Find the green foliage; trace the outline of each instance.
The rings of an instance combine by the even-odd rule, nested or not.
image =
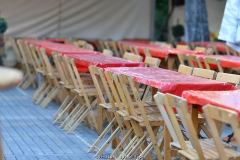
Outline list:
[[[168,0],[156,0],[155,5],[155,15],[154,32],[154,40],[162,41],[166,41],[167,39],[167,31],[165,31],[165,33],[161,38],[160,36],[161,32],[163,29],[165,23],[167,19],[168,13]]]
[[[6,31],[8,26],[7,27],[7,23],[4,18],[0,18],[0,33],[2,33],[2,34]]]

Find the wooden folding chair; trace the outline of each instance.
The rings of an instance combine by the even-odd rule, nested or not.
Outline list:
[[[239,53],[235,50],[232,48],[228,46],[226,46],[226,51],[227,55],[231,55],[231,53],[235,56],[239,56]]]
[[[33,55],[34,62],[36,65],[36,66],[35,70],[37,74],[41,75],[42,79],[40,86],[39,85],[37,89],[34,93],[32,97],[32,102],[36,101],[37,99],[44,90],[47,87],[48,83],[46,76],[46,73],[43,67],[43,63],[37,52],[38,47],[36,48],[35,46],[31,45],[29,45],[31,51],[32,57]]]
[[[211,156],[216,156],[216,151],[214,142],[212,138],[208,139],[204,139],[198,140],[197,132],[194,128],[191,118],[190,114],[188,111],[188,105],[186,100],[180,97],[170,94],[165,94],[158,92],[154,97],[159,109],[163,116],[165,124],[164,131],[164,143],[166,152],[165,153],[165,159],[171,159],[171,157],[169,145],[171,145],[172,149],[177,149],[180,157],[187,159],[207,159]],[[189,141],[185,141],[179,125],[182,124],[187,133],[190,140]],[[225,148],[232,148],[232,146],[222,142],[221,145],[224,145]],[[178,120],[173,110],[173,106],[176,110],[178,115]],[[172,140],[174,142],[171,142],[171,138]]]
[[[105,55],[113,56],[113,52],[112,51],[108,49],[104,49],[102,53]]]
[[[60,79],[59,84],[64,92],[66,92],[65,94],[66,96],[63,102],[55,114],[53,118],[55,121],[54,120],[53,124],[61,123],[64,118],[68,112],[72,107],[78,95],[71,91],[74,89],[73,83],[70,77],[69,71],[68,71],[66,63],[65,63],[63,58],[60,54],[56,53],[53,52],[52,54],[59,76]],[[61,126],[62,127],[63,123]]]
[[[144,48],[144,53],[146,57],[152,57],[150,52],[148,48]]]
[[[191,75],[193,71],[193,68],[191,67],[180,64],[178,70],[178,72],[189,75]]]
[[[204,62],[207,70],[208,68],[210,71],[210,68],[211,70],[210,65],[216,65],[218,69],[219,72],[224,72],[222,67],[221,64],[220,60],[215,58],[209,57],[204,57]]]
[[[211,105],[207,104],[209,105],[204,106],[203,109],[204,113],[205,113],[208,125],[212,133],[216,148],[217,149],[213,150],[219,154],[215,154],[211,155],[211,159],[219,159],[223,160],[230,159],[240,159],[240,155],[238,151],[237,153],[236,151],[224,148],[220,139],[219,128],[220,128],[218,122],[220,122],[230,124],[235,134],[237,142],[237,145],[240,146],[240,139],[239,134],[240,134],[238,113],[237,113],[234,111],[226,109]]]
[[[180,64],[186,65],[187,62],[188,64],[188,57],[187,56],[189,55],[180,53],[178,54],[177,54]]]
[[[194,76],[205,78],[210,79],[215,79],[216,75],[216,72],[212,70],[205,69],[199,68],[194,68],[192,74]]]
[[[51,90],[46,96],[43,100],[40,105],[41,105],[42,108],[44,108],[54,99],[55,99],[59,92],[61,88],[60,87],[58,80],[58,74],[50,62],[48,57],[46,53],[44,48],[40,48],[40,52],[42,56],[44,63],[45,61],[46,67],[46,75],[51,79],[52,83],[50,87],[51,87]]]
[[[229,149],[224,148],[220,139],[219,129],[219,125],[216,123],[220,122],[230,124],[236,137],[238,147],[239,145],[240,147],[240,140],[239,133],[240,135],[239,122],[239,114],[234,111],[226,109],[211,105],[207,104],[209,105],[204,106],[203,109],[204,113],[205,113],[208,125],[211,131],[214,136],[213,137],[216,147],[216,148],[214,151],[218,153],[216,157],[216,155],[212,155],[211,159],[219,159],[223,160],[232,159],[240,159],[240,153]]]
[[[189,54],[187,57],[188,58],[188,62],[189,66],[193,67],[202,68],[203,68],[202,64],[199,57],[198,56]]]
[[[26,70],[24,80],[18,85],[20,88],[20,85],[22,89],[26,89],[31,85],[33,85],[36,89],[36,85],[35,81],[36,79],[36,75],[33,65],[35,64],[31,57],[30,56],[29,50],[27,49],[23,40],[18,40],[17,43],[19,47],[20,53],[23,59],[23,63],[24,67]]]
[[[94,66],[90,66],[89,69],[93,79],[93,81],[98,92],[98,94],[100,102],[98,108],[98,121],[99,125],[98,126],[102,125],[102,115],[103,111],[101,110],[105,110],[105,112],[109,112],[107,114],[108,119],[111,120],[108,125],[91,147],[88,152],[93,152],[95,148],[99,150],[98,151],[95,156],[97,157],[101,155],[110,143],[111,142],[115,143],[113,142],[114,138],[119,143],[118,133],[121,132],[122,136],[125,137],[127,133],[125,129],[125,124],[130,130],[130,125],[128,121],[124,124],[124,122],[121,118],[121,116],[117,113],[119,110],[123,110],[123,107],[117,92],[113,83],[113,81],[109,81],[109,85],[105,78],[110,79],[109,73],[106,73],[106,75],[104,75],[103,69]],[[103,145],[103,146],[98,149],[98,146],[103,139],[113,128],[112,134],[111,135]],[[109,102],[110,103],[106,103],[104,96],[102,87],[104,87],[105,92],[107,95]],[[112,90],[110,90],[110,85],[115,88]],[[112,119],[111,115],[115,116]],[[115,98],[112,98],[114,94]]]
[[[74,86],[75,89],[74,90],[78,95],[79,98],[80,96],[79,103],[83,105],[80,106],[80,108],[68,122],[63,129],[69,131],[66,133],[72,133],[80,123],[82,123],[84,119],[88,118],[88,114],[89,114],[92,120],[90,121],[94,123],[92,124],[91,122],[90,126],[96,128],[98,131],[98,125],[97,120],[95,116],[93,111],[95,106],[96,106],[97,102],[98,95],[97,91],[95,87],[91,85],[84,85],[84,82],[83,82],[79,73],[76,66],[74,59],[68,57],[64,57],[67,63],[68,71],[70,73]],[[82,104],[82,100],[80,99],[84,99],[85,104]]]
[[[107,41],[106,40],[105,45],[108,50],[111,50],[114,54],[114,56],[118,57],[122,57],[122,55],[120,55],[118,50],[117,47],[116,42],[112,41]]]
[[[127,76],[122,74],[121,74],[119,75],[118,76],[120,81],[121,87],[122,87],[124,92],[124,96],[126,97],[127,103],[126,109],[127,109],[130,117],[132,126],[135,133],[138,137],[137,139],[132,139],[122,153],[120,154],[118,159],[125,156],[130,157],[140,153],[140,157],[150,156],[150,151],[153,147],[155,151],[158,158],[158,159],[162,159],[161,151],[162,149],[162,140],[160,145],[159,147],[157,143],[162,137],[162,130],[158,135],[157,132],[160,126],[163,126],[163,120],[161,115],[157,112],[153,102],[152,103],[153,106],[148,107],[144,107],[144,104],[140,97],[138,93],[138,89],[133,79],[133,78]],[[127,88],[128,84],[130,86],[131,90],[134,94],[133,93],[135,102],[136,101],[138,108],[135,108],[131,97]],[[149,137],[151,142],[146,146],[146,142],[145,139],[147,138]],[[144,151],[143,153],[139,152],[139,150],[142,145]],[[142,127],[146,128],[146,132],[144,134],[144,131]]]
[[[34,47],[36,48],[36,52],[37,56],[39,59],[40,63],[42,67],[43,73],[44,73],[43,76],[43,81],[46,81],[47,82],[46,86],[43,90],[43,91],[38,94],[40,95],[36,97],[33,101],[34,102],[35,100],[35,104],[39,104],[44,98],[45,96],[46,98],[48,91],[49,93],[53,85],[53,83],[51,79],[48,75],[47,73],[48,73],[47,67],[42,55],[42,54],[39,47]]]

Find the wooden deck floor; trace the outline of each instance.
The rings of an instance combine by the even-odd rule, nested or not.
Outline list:
[[[44,110],[38,105],[33,104],[31,101],[31,96],[34,91],[33,89],[23,90],[16,88],[11,88],[11,89],[0,91],[0,120],[2,128],[2,134],[4,153],[4,158],[8,160],[18,159],[19,160],[38,160],[36,159],[43,160],[47,159],[54,160],[69,160],[94,159],[94,153],[87,153],[89,148],[98,137],[96,131],[90,129],[84,124],[80,125],[76,130],[74,134],[67,134],[66,132],[59,128],[59,125],[52,125],[53,121],[52,117],[59,107],[56,103],[50,103]],[[231,127],[226,127],[223,135],[227,135],[231,133]],[[113,149],[108,148],[104,155],[110,155]]]

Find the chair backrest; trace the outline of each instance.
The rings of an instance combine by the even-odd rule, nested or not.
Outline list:
[[[179,45],[179,43],[176,47],[177,49],[188,50],[189,50],[189,46],[187,45]]]
[[[226,152],[225,152],[223,147],[218,129],[218,125],[217,127],[216,122],[217,121],[225,123],[230,124],[232,128],[237,141],[238,146],[240,146],[240,132],[238,115],[239,114],[234,111],[230,110],[221,108],[216,106],[210,105],[209,104],[205,106],[204,105],[203,109],[209,127],[213,136],[214,141],[219,155],[220,159],[223,160],[227,159]]]
[[[232,48],[228,46],[226,46],[226,51],[227,55],[231,55],[231,53],[235,56],[239,56],[239,53],[235,50]]]
[[[188,54],[188,60],[189,66],[194,67],[203,68],[202,65],[202,64],[199,57],[195,55],[190,54],[189,56]]]
[[[208,48],[212,48],[214,52],[212,53],[215,53],[217,56],[219,54],[217,48],[214,46],[208,46]]]
[[[210,79],[215,79],[216,73],[216,72],[211,70],[199,68],[194,68],[192,74],[194,76],[205,78]]]
[[[139,50],[138,52],[138,47],[136,46],[132,46],[132,50],[136,55],[140,55]]]
[[[150,52],[148,48],[144,48],[144,53],[146,57],[152,57]]]
[[[111,50],[105,49],[104,49],[102,53],[105,55],[113,56],[113,52]]]
[[[14,52],[16,56],[16,58],[18,61],[22,61],[22,57],[19,50],[18,45],[17,47],[16,42],[14,38],[10,38],[10,41],[12,45]]]
[[[51,64],[44,48],[40,48],[40,52],[42,55],[44,61],[46,65],[47,73],[47,74],[52,80],[54,85],[58,88],[60,88],[60,86],[58,82],[57,78],[54,72],[52,64]]]
[[[230,74],[226,73],[218,72],[216,78],[217,81],[226,82],[233,84],[236,86],[238,86],[240,83],[240,75]]]
[[[123,49],[124,52],[129,52],[134,53],[132,46],[127,44],[124,44],[122,45]]]
[[[118,51],[117,47],[116,42],[112,41],[105,41],[105,45],[107,49],[112,51],[116,57],[121,57]]]
[[[146,56],[144,62],[145,63],[147,67],[159,67],[161,60],[157,58],[150,57]]]
[[[188,57],[187,56],[189,55],[180,53],[178,54],[177,54],[180,64],[186,65],[185,64],[185,62],[188,62]]]
[[[129,60],[136,62],[142,62],[142,57],[138,55],[132,54],[134,53],[126,52],[125,51],[123,58]]]
[[[191,67],[180,64],[178,70],[178,72],[189,75],[191,75],[193,71],[193,68]]]
[[[33,56],[34,62],[36,65],[37,69],[42,70],[43,70],[42,63],[40,62],[40,58],[37,53],[35,46],[34,47],[31,43],[31,45],[29,45],[32,56]]]
[[[154,98],[161,113],[164,119],[165,123],[174,142],[179,142],[180,145],[182,150],[188,150],[188,148],[185,141],[180,128],[179,125],[178,121],[174,112],[173,111],[173,107],[175,107],[183,125],[187,133],[194,149],[196,149],[197,153],[198,153],[199,159],[205,159],[197,136],[197,133],[192,122],[190,115],[188,111],[188,105],[186,100],[180,97],[171,94],[167,94],[165,95],[162,93],[158,92],[154,97]]]
[[[197,51],[205,52],[206,50],[206,48],[204,47],[196,46],[194,50]]]
[[[124,51],[122,45],[120,41],[117,41],[117,45],[120,52],[121,52],[122,56],[124,55]]]
[[[208,47],[207,49],[206,47],[205,53],[208,55],[213,55],[215,51],[212,47]]]
[[[222,67],[219,59],[210,57],[204,57],[204,61],[206,68],[210,70],[210,68],[211,70],[210,65],[217,65],[218,70],[219,72],[223,72],[223,68]]]
[[[77,46],[81,48],[85,48],[87,43],[86,41],[82,40],[77,40],[76,45],[77,43]]]
[[[86,42],[85,49],[93,51],[94,49],[94,48],[91,44],[87,43]]]

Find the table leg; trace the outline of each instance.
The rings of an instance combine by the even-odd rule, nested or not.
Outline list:
[[[194,105],[194,103],[191,108],[191,116],[193,124],[197,133],[199,132],[197,132],[198,130],[198,105]]]
[[[175,56],[169,55],[168,58],[168,64],[167,62],[168,68],[169,70],[173,70],[173,65],[175,61]]]

